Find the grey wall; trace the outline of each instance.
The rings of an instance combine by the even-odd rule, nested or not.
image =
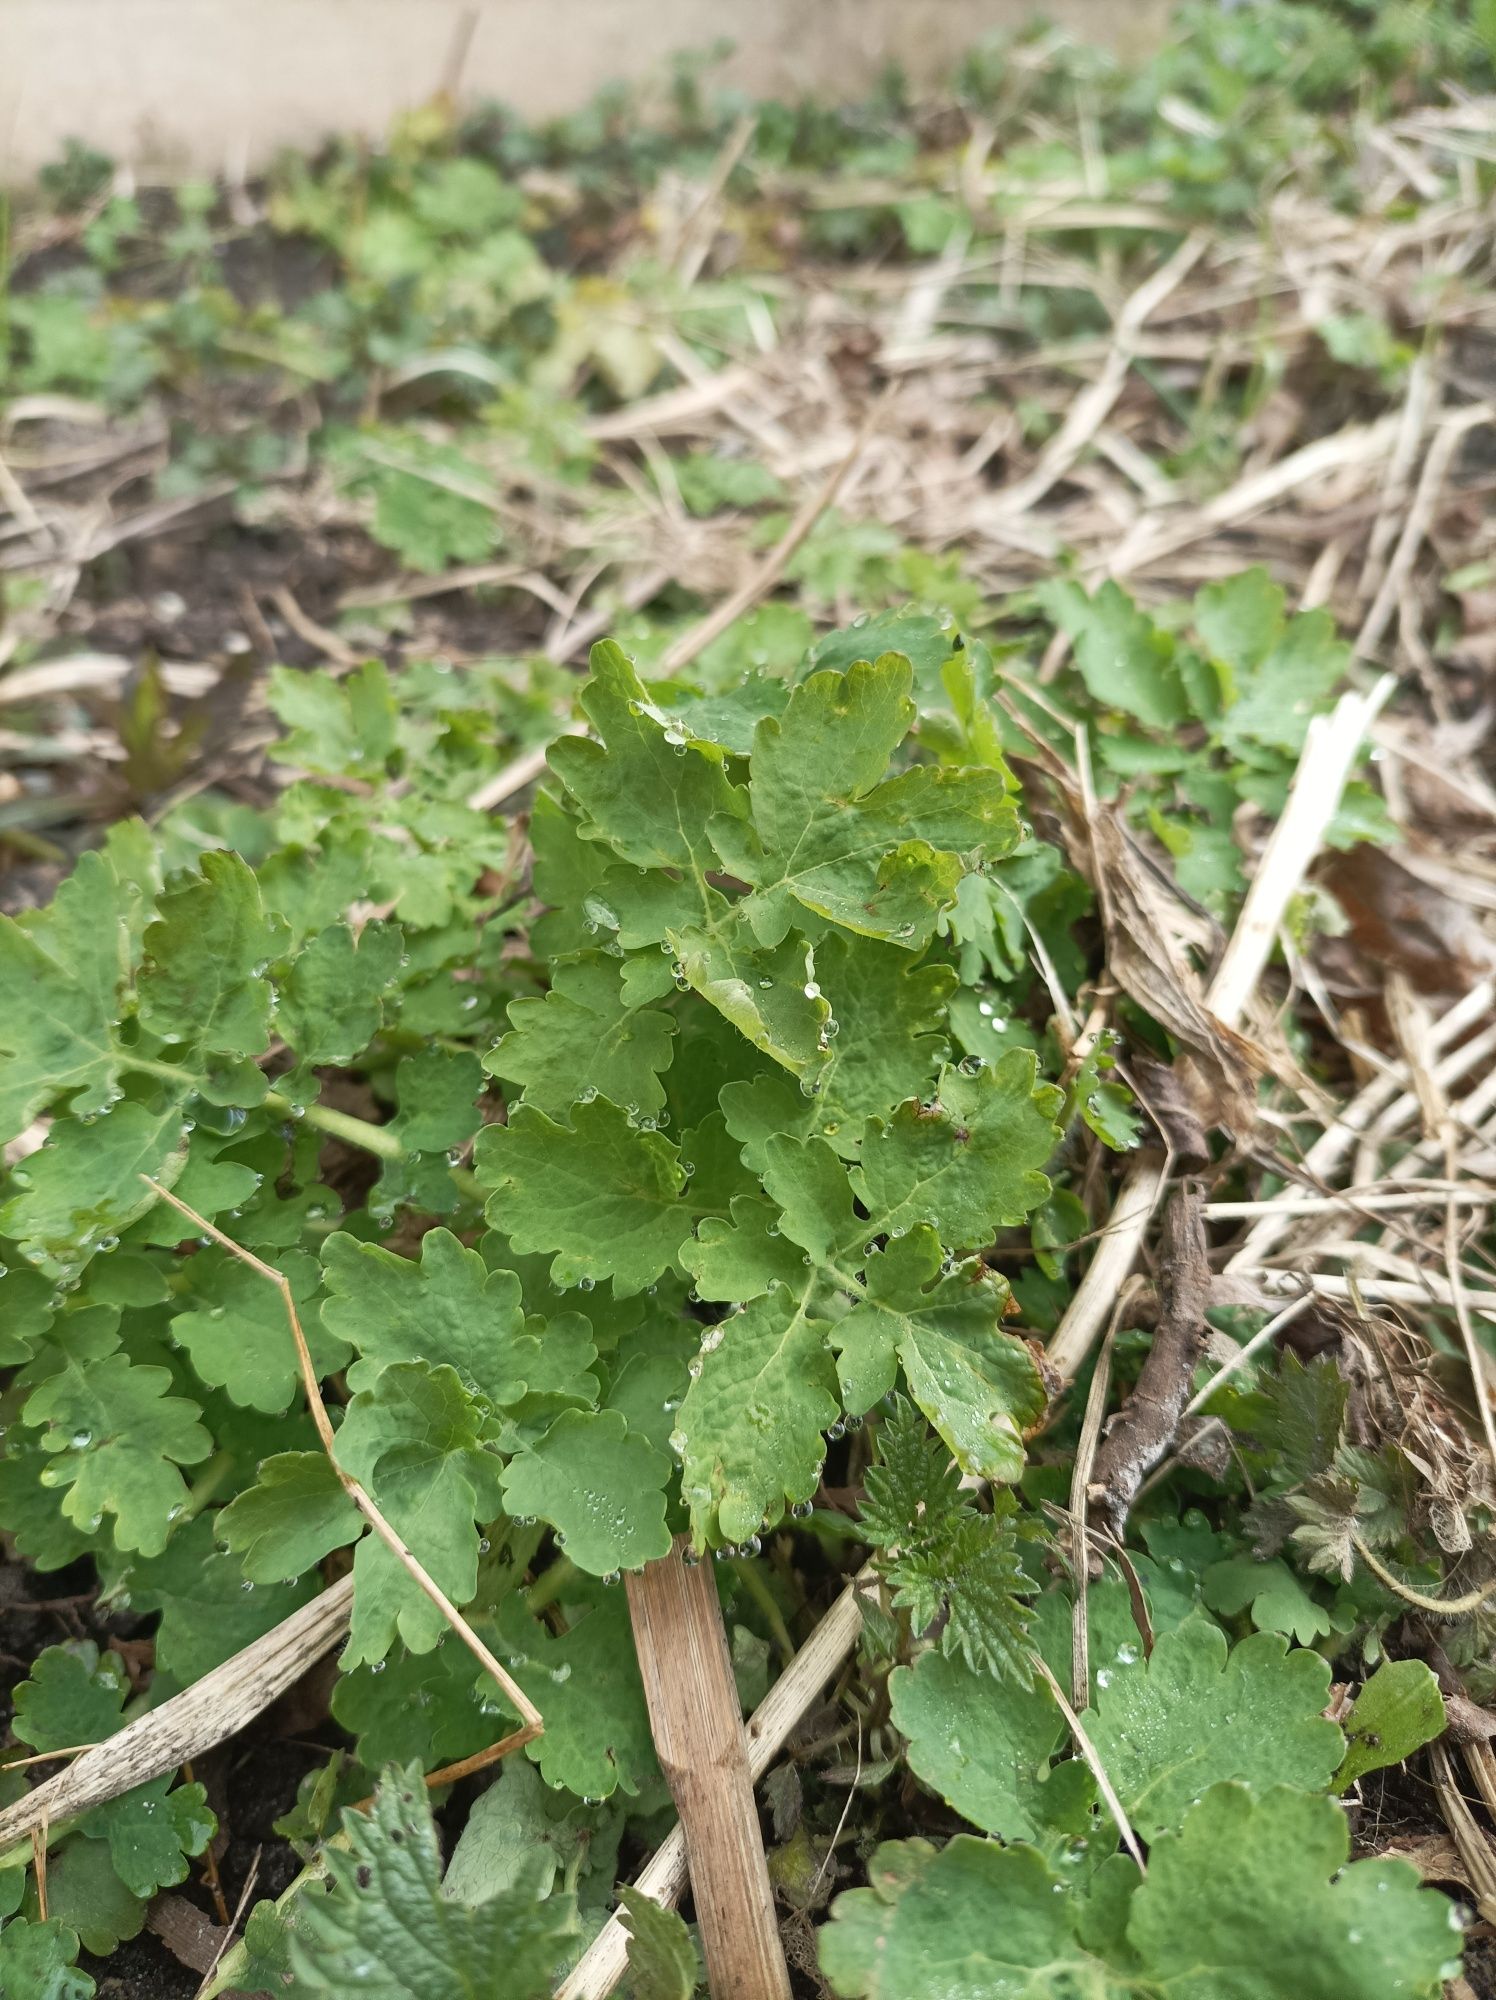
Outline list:
[[[724,74],[758,95],[795,95],[807,89],[853,97],[893,58],[919,80],[936,79],[961,51],[1036,11],[1029,0],[471,0],[70,0],[0,0],[0,176],[19,179],[56,154],[65,137],[80,137],[141,169],[243,171],[287,142],[307,143],[334,129],[379,135],[401,111],[423,101],[439,87],[470,27],[461,75],[463,97],[499,97],[538,117],[576,108],[607,82],[656,75],[670,54],[730,39],[737,49]],[[1042,11],[1075,34],[1125,48],[1157,40],[1168,0],[1048,0]]]

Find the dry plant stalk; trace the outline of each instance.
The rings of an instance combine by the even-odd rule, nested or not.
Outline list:
[[[84,1751],[76,1761],[0,1813],[0,1852],[49,1823],[57,1825],[176,1768],[232,1737],[269,1706],[341,1639],[347,1628],[352,1600],[352,1578],[344,1577],[225,1663],[103,1742]]]
[[[1157,1331],[1132,1394],[1112,1419],[1097,1452],[1088,1495],[1102,1529],[1120,1542],[1142,1481],[1171,1449],[1190,1393],[1195,1367],[1204,1351],[1210,1279],[1200,1187],[1195,1181],[1177,1185],[1165,1216],[1159,1262]]]
[[[1344,694],[1331,714],[1311,722],[1283,814],[1275,826],[1206,999],[1208,1009],[1233,1034],[1243,1018],[1289,904],[1320,847],[1365,735],[1396,684],[1385,675],[1368,694]],[[1047,1361],[1063,1379],[1077,1373],[1111,1311],[1119,1285],[1131,1270],[1167,1176],[1167,1163],[1146,1154],[1134,1162],[1117,1197],[1110,1225],[1048,1347]]]
[[[762,1777],[829,1678],[837,1671],[855,1646],[861,1627],[860,1592],[875,1583],[875,1571],[869,1563],[848,1584],[804,1646],[800,1648],[745,1727],[749,1768],[754,1783]],[[615,1912],[557,1990],[556,2000],[606,2000],[626,1970],[628,1934]],[[666,1908],[678,1901],[688,1881],[685,1837],[679,1825],[672,1830],[635,1881],[638,1890]]]
[[[790,2000],[790,1985],[757,1814],[747,1744],[711,1566],[685,1560],[688,1544],[679,1537],[671,1553],[627,1578],[630,1614],[656,1752],[680,1816],[712,2000]]]

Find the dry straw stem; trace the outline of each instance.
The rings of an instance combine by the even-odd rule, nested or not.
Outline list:
[[[676,1805],[687,1848],[695,1908],[712,2000],[790,2000],[790,1985],[757,1814],[742,1717],[712,1568],[686,1559],[687,1541],[678,1537],[672,1551],[626,1579],[631,1623],[656,1753]]]
[[[1142,1874],[1146,1875],[1146,1862],[1140,1845],[1123,1806],[1101,1759],[1078,1716],[1050,1668],[1038,1653],[1031,1654],[1031,1663],[1048,1686],[1067,1723],[1082,1757],[1095,1778],[1103,1800],[1117,1827],[1122,1843]]]
[[[763,1776],[823,1687],[851,1653],[861,1629],[860,1593],[876,1584],[876,1571],[869,1563],[853,1579],[771,1689],[746,1726],[749,1771],[755,1783]],[[615,1912],[558,1989],[555,2000],[605,2000],[625,1973],[629,1935]],[[662,1906],[671,1908],[680,1898],[689,1879],[685,1840],[679,1825],[667,1837],[635,1881],[637,1889]]]
[[[337,1458],[336,1442],[289,1282],[282,1274],[229,1237],[161,1184],[142,1174],[141,1178],[163,1199],[193,1222],[195,1226],[276,1287],[282,1299],[295,1346],[306,1399],[322,1446],[346,1494],[371,1527],[494,1680],[521,1717],[521,1728],[503,1739],[487,1755],[491,1762],[543,1733],[541,1714],[406,1544],[359,1481],[344,1469]]]
[[[757,569],[734,591],[666,651],[660,669],[667,677],[690,665],[711,643],[762,600],[779,581],[789,563],[842,490],[882,418],[891,397],[891,390],[875,401],[856,433],[853,443],[816,492],[806,500]]]
[[[1240,1026],[1288,907],[1320,847],[1366,733],[1396,684],[1385,675],[1368,694],[1346,693],[1330,714],[1312,721],[1283,813],[1273,830],[1220,965],[1206,995],[1207,1007],[1228,1030]],[[1119,1285],[1131,1270],[1167,1176],[1168,1163],[1148,1154],[1134,1161],[1125,1178],[1106,1233],[1050,1343],[1047,1359],[1062,1379],[1075,1376],[1110,1313]]]
[[[347,1628],[352,1600],[352,1577],[345,1577],[197,1682],[78,1757],[74,1763],[0,1813],[0,1854],[48,1822],[55,1826],[204,1754],[242,1729],[298,1680],[302,1674],[340,1640]]]

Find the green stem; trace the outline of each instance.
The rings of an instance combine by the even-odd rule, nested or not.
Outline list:
[[[153,1076],[177,1085],[188,1091],[198,1088],[203,1079],[181,1065],[175,1065],[126,1052],[122,1058],[123,1066],[132,1072]]]
[[[751,1559],[733,1559],[730,1566],[735,1576],[752,1599],[769,1628],[772,1637],[786,1665],[794,1658],[796,1648],[780,1609],[765,1581]]]
[[[262,1100],[264,1108],[277,1115],[304,1119],[308,1125],[387,1161],[397,1161],[405,1157],[406,1149],[394,1130],[320,1104],[301,1107],[273,1090]]]
[[[233,1471],[235,1460],[230,1452],[223,1450],[213,1454],[189,1486],[188,1496],[178,1520],[183,1523],[194,1518],[218,1493]]]
[[[549,1567],[526,1592],[526,1606],[533,1615],[554,1603],[579,1574],[575,1565],[569,1557],[562,1556]]]

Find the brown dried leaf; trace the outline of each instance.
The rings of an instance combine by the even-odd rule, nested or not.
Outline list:
[[[1068,816],[1066,836],[1073,860],[1096,886],[1106,932],[1107,964],[1111,977],[1181,1045],[1184,1054],[1174,1068],[1182,1096],[1200,1123],[1245,1133],[1254,1120],[1254,1076],[1266,1065],[1252,1044],[1216,1018],[1206,1006],[1200,979],[1182,948],[1168,903],[1133,854],[1117,812],[1101,804],[1084,817]]]

